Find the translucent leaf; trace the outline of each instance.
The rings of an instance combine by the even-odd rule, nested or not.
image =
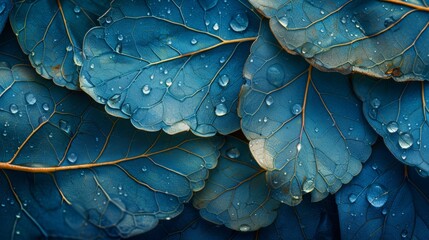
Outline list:
[[[161,1],[152,0],[131,2],[122,0],[112,2],[112,8],[100,20],[104,25],[90,30],[84,39],[84,62],[80,78],[82,89],[100,103],[106,104],[106,111],[113,115],[130,119],[135,127],[149,131],[163,130],[171,134],[189,130],[200,136],[210,136],[216,133],[227,134],[239,129],[239,119],[236,112],[238,94],[243,81],[241,70],[248,55],[251,41],[255,39],[260,20],[246,1],[184,1],[180,5],[172,1]]]
[[[382,143],[376,145],[370,160],[366,162],[361,173],[347,185],[342,188],[336,195],[340,219],[340,223],[342,239],[426,239],[429,234],[429,204],[428,179],[421,178],[414,169],[409,168],[394,160],[393,157]]]
[[[313,201],[318,201],[324,198],[330,193],[335,193],[344,184],[348,182],[361,171],[361,163],[367,159],[371,152],[371,145],[375,140],[375,135],[365,121],[361,111],[361,103],[353,94],[350,82],[346,76],[335,73],[324,73],[313,68],[298,56],[290,55],[283,51],[269,31],[267,24],[263,24],[260,35],[252,47],[250,56],[244,68],[244,74],[250,81],[243,87],[240,98],[239,112],[242,117],[242,130],[250,141],[250,150],[260,166],[268,170],[267,175],[268,182],[274,188],[273,197],[290,205],[297,205],[302,199],[302,195],[311,192]]]
[[[429,80],[429,49],[426,44],[429,37],[428,24],[429,18],[427,2],[421,0],[409,1],[394,0],[372,1],[355,0],[323,1],[315,1],[301,0],[297,1],[249,0],[254,6],[270,19],[270,26],[274,34],[283,47],[292,53],[302,55],[317,68],[344,73],[357,72],[380,78],[386,78],[393,77],[396,81],[417,80]]]
[[[211,172],[205,188],[201,191],[197,193],[193,199],[193,203],[196,208],[200,209],[200,213],[203,218],[215,223],[224,225],[232,229],[243,232],[254,231],[271,224],[277,216],[277,210],[281,203],[271,198],[270,193],[270,189],[267,185],[265,177],[265,171],[259,167],[255,160],[253,159],[246,143],[234,138],[229,137],[221,150],[221,156],[217,167]]]
[[[218,137],[201,139],[189,133],[172,136],[162,133],[150,133],[136,130],[128,121],[111,117],[96,105],[91,103],[86,95],[54,86],[51,82],[39,78],[30,66],[16,65],[11,69],[0,66],[0,73],[3,77],[0,99],[0,147],[2,151],[0,158],[0,204],[16,205],[16,208],[1,208],[0,221],[0,238],[13,238],[19,235],[27,239],[33,236],[41,237],[80,238],[88,235],[92,238],[98,237],[94,233],[101,231],[110,237],[127,237],[150,230],[157,225],[159,219],[168,219],[176,216],[182,211],[184,202],[189,201],[194,191],[201,190],[208,175],[208,170],[216,166],[223,139]],[[70,215],[61,213],[71,208]],[[14,217],[20,215],[19,219]]]
[[[378,80],[363,76],[355,76],[353,82],[355,91],[363,102],[363,111],[367,120],[377,133],[382,136],[387,147],[396,158],[407,165],[419,167],[424,175],[429,175],[429,139],[425,138],[429,133],[428,121],[429,111],[427,105],[429,98],[426,89],[429,85],[425,83],[417,82],[398,83],[391,80]]]
[[[92,27],[97,25],[97,18],[103,14],[109,7],[110,0],[40,0],[36,1],[32,0],[14,0],[14,7],[11,13],[10,20],[13,29],[16,34],[20,45],[25,54],[29,55],[29,58],[32,65],[40,75],[46,78],[51,79],[58,85],[67,87],[69,89],[78,89],[78,79],[80,67],[82,64],[82,44],[85,33]]]

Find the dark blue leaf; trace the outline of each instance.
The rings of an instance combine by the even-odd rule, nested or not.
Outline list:
[[[13,4],[11,0],[0,0],[0,33],[2,32],[8,20],[9,12],[12,10]]]
[[[382,143],[376,145],[370,160],[365,163],[363,170],[351,183],[345,186],[337,193],[336,197],[339,213],[342,239],[426,239],[429,235],[429,202],[428,179],[421,178],[414,169],[411,169],[394,160],[393,157]]]
[[[4,65],[9,67],[18,64],[24,63],[29,64],[27,56],[23,53],[17,41],[16,37],[9,24],[7,24],[4,29],[2,33],[0,35],[0,61]]]
[[[355,91],[363,102],[363,110],[366,118],[370,124],[378,134],[382,136],[386,145],[395,157],[405,164],[418,167],[422,175],[429,175],[429,139],[424,137],[429,135],[429,110],[427,106],[429,99],[429,95],[427,90],[428,84],[420,82],[416,82],[398,83],[391,80],[378,80],[363,76],[355,76],[353,82]]]
[[[313,68],[298,56],[289,55],[279,46],[269,30],[267,24],[263,24],[260,35],[252,47],[250,56],[244,68],[244,76],[251,80],[243,87],[240,98],[239,112],[242,117],[242,130],[250,141],[250,148],[255,158],[262,167],[268,170],[267,175],[268,181],[274,189],[273,197],[290,205],[297,205],[302,199],[302,194],[311,192],[313,201],[318,201],[324,198],[330,193],[335,193],[344,184],[348,182],[361,171],[361,163],[367,159],[371,152],[371,145],[375,140],[376,136],[366,122],[361,112],[361,103],[353,94],[351,84],[346,76],[335,73],[324,73]]]
[[[426,42],[429,37],[428,25],[429,17],[429,7],[426,2],[421,0],[411,1],[394,0],[368,1],[358,0],[320,1],[298,0],[300,1],[249,0],[254,6],[270,19],[270,26],[274,34],[283,47],[289,51],[304,56],[310,62],[319,68],[344,73],[357,72],[381,78],[393,77],[396,81],[417,80],[429,80],[429,49]]]
[[[208,170],[216,166],[223,138],[199,138],[189,133],[172,136],[162,133],[150,133],[136,130],[128,121],[112,117],[90,102],[88,97],[82,93],[74,92],[55,86],[50,82],[39,78],[29,66],[17,65],[12,68],[0,67],[0,73],[2,77],[0,99],[0,166],[1,174],[0,203],[11,205],[12,201],[17,207],[0,209],[7,212],[0,213],[0,239],[20,235],[27,239],[36,235],[42,237],[83,237],[79,234],[87,232],[93,239],[98,228],[111,237],[126,237],[147,231],[155,227],[159,219],[173,218],[182,211],[183,203],[189,201],[194,191],[201,190],[208,175]],[[70,215],[63,215],[61,211],[71,208]],[[52,226],[66,221],[65,225]],[[16,219],[16,214],[22,217]]]
[[[18,38],[19,43],[25,54],[29,55],[30,62],[39,74],[45,78],[52,79],[57,85],[66,87],[70,89],[78,89],[78,78],[80,66],[82,65],[82,44],[85,33],[92,27],[97,24],[97,18],[103,14],[109,7],[109,0],[30,0],[14,0],[14,7],[11,13],[10,19],[12,27]]]
[[[106,109],[110,114],[130,119],[135,127],[149,131],[163,130],[171,134],[189,130],[200,136],[210,136],[216,133],[227,134],[239,129],[239,120],[236,111],[239,90],[243,82],[241,70],[249,53],[250,44],[257,34],[260,19],[246,1],[185,1],[179,4],[173,1],[162,1],[152,0],[131,2],[123,0],[113,1],[111,10],[100,21],[104,25],[90,30],[84,39],[84,64],[80,75],[81,88],[100,103],[106,104]]]
[[[196,208],[200,209],[201,216],[207,220],[217,224],[221,224],[238,231],[254,231],[271,224],[277,216],[277,210],[281,203],[271,198],[270,194],[271,190],[267,185],[265,177],[265,171],[261,169],[252,157],[248,148],[248,144],[232,137],[228,137],[226,142],[221,151],[221,155],[217,167],[212,171],[204,189],[196,194],[193,199],[193,203]]]

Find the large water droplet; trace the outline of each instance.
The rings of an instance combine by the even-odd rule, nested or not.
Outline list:
[[[386,127],[387,127],[387,131],[390,133],[396,133],[398,131],[399,127],[398,123],[396,121],[392,121],[388,123]]]
[[[284,70],[283,70],[281,65],[279,64],[272,64],[267,70],[267,80],[273,85],[277,87],[278,87],[282,86],[284,79]]]
[[[27,93],[25,96],[25,98],[26,102],[30,105],[34,105],[35,104],[37,100],[35,96],[33,96],[35,95],[31,93]]]
[[[398,143],[402,150],[403,149],[409,149],[413,144],[413,142],[414,140],[412,135],[408,133],[401,133],[399,134]]]
[[[370,103],[371,103],[371,106],[376,109],[380,107],[381,103],[381,101],[377,98],[373,98]]]
[[[274,100],[272,96],[270,95],[269,94],[266,98],[265,102],[267,106],[271,106],[274,102]]]
[[[282,17],[278,19],[278,20],[281,25],[285,28],[287,28],[289,21],[287,17],[285,16]]]
[[[315,183],[313,179],[308,179],[304,182],[303,187],[303,191],[306,193],[308,193],[314,190],[315,187]]]
[[[218,117],[226,115],[227,111],[227,106],[226,108],[225,104],[221,103],[222,104],[218,104],[215,108],[215,112],[216,116],[220,116]]]
[[[240,226],[239,229],[240,231],[245,232],[250,231],[250,226],[246,224],[244,224]]]
[[[301,105],[299,104],[295,104],[293,105],[291,110],[292,114],[297,115],[301,113],[302,109]]]
[[[235,148],[231,148],[226,151],[226,155],[230,158],[235,159],[239,157],[240,156],[240,152],[237,148],[233,147]]]
[[[144,85],[142,89],[143,94],[148,95],[151,91],[151,87],[148,85]]]
[[[387,202],[388,198],[388,193],[381,185],[377,184],[371,184],[367,191],[367,201],[373,206],[378,208],[381,207]]]
[[[71,163],[75,163],[77,159],[77,155],[75,153],[72,153],[68,154],[67,160]]]
[[[218,83],[221,87],[226,87],[228,84],[230,80],[228,75],[224,74],[219,78]]]
[[[247,29],[248,25],[249,25],[249,21],[246,13],[237,13],[232,19],[230,22],[230,26],[233,31],[238,32],[242,32]]]
[[[348,198],[350,202],[351,203],[357,202],[356,201],[357,199],[357,195],[352,193],[351,193]]]
[[[9,108],[10,112],[13,114],[14,114],[18,113],[19,109],[17,105],[15,104],[11,104]]]

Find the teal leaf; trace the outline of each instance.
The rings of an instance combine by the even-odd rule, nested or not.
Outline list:
[[[210,174],[205,188],[194,196],[193,203],[196,208],[200,209],[200,213],[203,218],[211,222],[224,225],[229,228],[243,232],[254,231],[271,224],[277,216],[277,210],[281,203],[271,198],[271,190],[267,185],[265,177],[265,172],[256,162],[252,157],[248,148],[248,144],[232,137],[228,137],[226,142],[221,151],[221,156],[219,160],[218,165]]]
[[[429,7],[425,1],[418,0],[414,1],[391,0],[371,1],[348,0],[332,1],[315,1],[301,0],[297,1],[249,0],[254,6],[270,19],[270,27],[280,44],[288,51],[294,54],[299,54],[320,69],[345,73],[357,72],[380,78],[388,78],[393,77],[396,81],[419,80],[429,80],[429,48],[427,47],[429,14]]]
[[[92,27],[97,26],[97,18],[103,14],[109,7],[110,0],[60,0],[56,1],[52,0],[14,0],[14,7],[11,13],[10,22],[22,49],[28,56],[32,65],[41,76],[53,80],[55,84],[75,90],[79,89],[78,82],[79,70],[82,63],[82,44],[85,33]]]
[[[429,175],[429,139],[425,138],[429,133],[429,123],[428,118],[429,114],[429,110],[427,106],[429,99],[429,95],[426,87],[429,86],[426,82],[414,82],[398,83],[391,80],[379,80],[364,76],[355,75],[353,82],[355,91],[363,102],[363,111],[368,122],[379,135],[382,136],[387,147],[398,160],[408,165],[418,167],[423,175]]]
[[[9,14],[12,9],[13,5],[11,1],[12,0],[0,0],[0,33],[2,32],[7,23],[9,18],[8,19]]]
[[[112,117],[94,103],[83,93],[69,91],[40,78],[30,66],[17,65],[12,68],[0,67],[0,73],[2,77],[0,98],[0,147],[2,151],[0,158],[0,204],[14,205],[14,208],[0,208],[0,239],[22,236],[27,239],[36,236],[40,238],[56,237],[60,238],[97,237],[100,231],[110,237],[127,237],[147,231],[155,227],[159,219],[169,219],[178,215],[183,209],[183,203],[189,201],[193,193],[204,187],[204,181],[208,176],[208,170],[216,166],[220,148],[223,143],[223,137],[199,138],[189,133],[171,136],[161,132],[151,133],[137,130],[127,121]],[[70,215],[61,212],[70,209]],[[65,225],[56,225],[65,222]]]
[[[330,193],[334,193],[344,184],[348,183],[361,169],[361,163],[367,159],[371,152],[371,145],[375,140],[376,136],[367,124],[361,111],[361,102],[353,94],[351,84],[346,76],[335,73],[326,73],[316,70],[299,57],[288,54],[284,52],[268,29],[268,23],[262,25],[260,34],[257,40],[252,46],[250,55],[244,69],[244,76],[250,80],[243,87],[240,97],[239,113],[242,117],[242,128],[245,135],[250,141],[250,150],[260,166],[267,170],[267,180],[273,189],[273,197],[290,205],[295,205],[301,202],[303,193],[311,193],[313,201],[319,201],[324,198]]]
[[[239,130],[239,119],[236,112],[239,90],[244,81],[241,70],[249,53],[250,45],[257,34],[260,19],[246,1],[187,1],[177,4],[173,1],[158,1],[152,0],[128,2],[118,0],[113,2],[110,11],[100,19],[102,26],[91,29],[86,36],[84,42],[84,62],[80,76],[81,88],[98,102],[106,105],[106,111],[112,115],[131,119],[132,124],[137,128],[149,131],[157,131],[161,129],[170,134],[190,130],[198,136],[211,136],[217,133],[226,134]]]
[[[415,170],[403,165],[394,159],[382,142],[375,145],[373,153],[370,159],[365,164],[361,173],[348,184],[339,191],[336,196],[340,220],[341,234],[341,239],[426,239],[429,234],[429,192],[427,187],[429,182],[427,178],[421,178]]]

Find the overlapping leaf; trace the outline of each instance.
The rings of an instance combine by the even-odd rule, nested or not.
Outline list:
[[[29,57],[31,63],[38,73],[44,77],[53,80],[57,85],[66,87],[70,89],[78,89],[78,82],[79,70],[82,63],[82,44],[85,33],[92,27],[97,25],[97,18],[103,14],[109,7],[110,0],[37,0],[14,0],[14,7],[10,18],[12,27],[17,36],[22,49]]]
[[[385,80],[378,80],[363,76],[355,76],[353,83],[356,92],[363,102],[363,111],[366,118],[370,124],[378,134],[382,136],[387,147],[398,160],[408,165],[418,167],[423,175],[429,175],[429,139],[426,137],[429,133],[429,111],[427,106],[429,99],[429,95],[427,91],[428,84],[420,82],[397,83],[393,81]]]
[[[277,216],[277,210],[281,203],[271,198],[270,194],[271,190],[267,185],[265,177],[265,171],[259,167],[252,157],[247,144],[235,138],[229,137],[221,151],[221,156],[217,167],[211,172],[205,188],[194,196],[193,200],[194,206],[199,209],[202,217],[217,224],[221,224],[238,231],[254,231],[271,224]]]
[[[336,73],[324,73],[314,69],[298,56],[293,56],[284,52],[269,31],[267,24],[263,24],[259,38],[252,47],[250,56],[244,70],[245,77],[251,80],[242,89],[239,112],[242,117],[242,128],[246,136],[250,140],[250,148],[255,158],[262,167],[268,170],[267,175],[268,181],[272,187],[276,189],[273,193],[275,198],[292,205],[298,204],[302,199],[302,194],[312,192],[312,201],[319,201],[331,193],[335,193],[344,183],[348,183],[361,169],[361,163],[369,157],[371,150],[371,144],[375,139],[375,135],[365,121],[360,109],[361,105],[359,100],[354,95],[347,77]]]
[[[345,73],[358,72],[377,77],[384,78],[393,77],[396,81],[417,80],[429,80],[429,50],[427,46],[429,19],[429,8],[426,2],[419,0],[413,1],[391,0],[369,1],[364,0],[316,1],[301,0],[297,1],[283,1],[249,0],[252,4],[270,19],[270,25],[274,34],[284,48],[293,53],[302,55],[319,68]]]
[[[189,134],[171,136],[161,133],[150,133],[136,130],[129,122],[112,117],[91,103],[83,93],[73,92],[54,86],[51,82],[38,78],[30,66],[16,65],[11,69],[1,66],[0,123],[0,152],[0,204],[6,208],[0,208],[0,237],[5,238],[22,236],[27,239],[35,236],[42,237],[97,237],[100,231],[110,237],[125,237],[144,232],[156,226],[158,219],[172,218],[181,212],[183,207],[182,203],[190,200],[193,191],[201,190],[208,175],[208,169],[215,167],[222,142],[221,137],[202,139]]]
[[[218,132],[225,134],[231,133],[239,128],[239,120],[236,110],[239,89],[243,82],[241,70],[248,55],[251,42],[257,34],[259,19],[246,1],[184,1],[179,4],[174,1],[161,1],[149,0],[132,2],[120,0],[113,2],[110,11],[100,20],[104,26],[91,29],[86,36],[84,42],[84,52],[85,58],[80,78],[81,88],[97,101],[106,105],[106,110],[113,115],[131,119],[133,125],[140,129],[155,131],[162,129],[171,134],[188,130],[202,136],[210,136]]]
[[[376,145],[373,154],[370,159],[365,165],[360,175],[353,179],[351,183],[341,189],[336,195],[339,213],[342,239],[426,239],[429,234],[429,201],[428,180],[420,177],[414,169],[408,168],[397,161],[393,160],[394,157],[390,154],[382,143]]]
[[[6,25],[3,31],[0,35],[0,61],[2,65],[7,66],[11,66],[22,63],[27,63],[29,64],[27,56],[22,52],[18,43],[15,35],[10,26],[10,24],[6,24]]]

